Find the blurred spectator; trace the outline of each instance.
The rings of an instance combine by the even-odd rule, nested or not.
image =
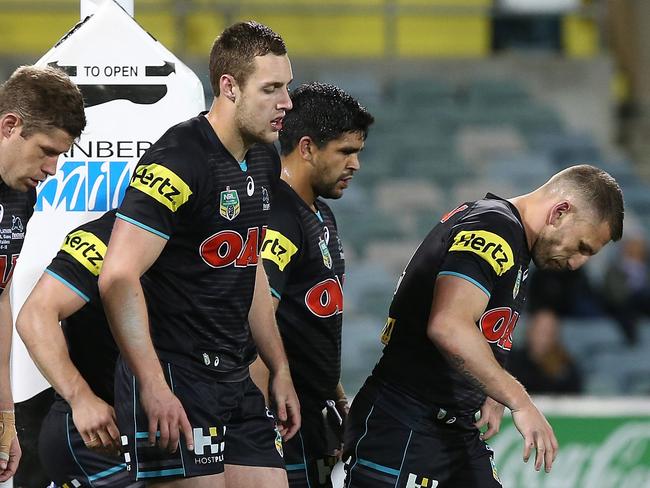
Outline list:
[[[597,296],[583,268],[574,271],[562,270],[564,271],[542,270],[536,269],[531,271],[529,297],[529,310],[532,315],[541,310],[550,310],[560,317],[567,317],[586,318],[600,315],[604,313],[598,302]]]
[[[644,315],[650,315],[650,291],[649,270],[647,258],[647,242],[641,233],[628,237],[622,241],[619,254],[613,257],[606,271],[603,286],[603,300],[608,312],[619,324],[627,342],[631,345],[638,343],[638,321]]]
[[[530,317],[526,331],[523,347],[513,349],[509,357],[508,370],[522,383],[530,394],[574,394],[581,393],[583,388],[582,375],[576,364],[561,342],[559,319],[556,313],[549,309],[540,309]]]

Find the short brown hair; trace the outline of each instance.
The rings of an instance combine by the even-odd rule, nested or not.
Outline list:
[[[20,66],[0,88],[0,118],[8,113],[14,113],[20,117],[23,123],[22,136],[27,137],[35,132],[46,132],[54,128],[62,129],[75,139],[79,137],[86,124],[82,94],[77,86],[60,70],[50,67]]]
[[[612,241],[617,241],[621,239],[623,230],[624,208],[623,194],[619,185],[611,175],[603,170],[587,164],[572,166],[558,173],[552,177],[548,184],[562,186],[566,191],[575,195],[591,210],[600,221],[608,223]]]
[[[219,96],[220,91],[219,82],[222,75],[227,74],[232,75],[240,86],[245,85],[248,77],[254,70],[254,58],[271,53],[275,55],[283,55],[287,53],[286,46],[282,38],[268,27],[255,21],[248,21],[234,24],[223,31],[215,40],[210,54],[209,71],[212,89],[215,97]]]

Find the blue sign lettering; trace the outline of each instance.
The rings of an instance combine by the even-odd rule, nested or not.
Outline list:
[[[39,185],[35,211],[41,211],[48,208],[57,209],[62,207],[67,211],[106,211],[119,206],[130,181],[130,172],[127,161],[66,161],[59,168],[56,175]]]

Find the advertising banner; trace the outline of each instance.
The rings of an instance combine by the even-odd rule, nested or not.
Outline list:
[[[35,283],[58,250],[67,232],[84,222],[99,217],[102,213],[119,205],[135,165],[144,152],[172,125],[196,115],[205,108],[204,92],[200,81],[194,73],[142,28],[113,0],[99,0],[95,13],[77,25],[40,60],[37,64],[55,66],[65,71],[80,88],[84,96],[88,124],[82,135],[69,152],[60,157],[57,174],[39,185],[34,217],[30,221],[24,246],[14,273],[11,297],[14,319]],[[12,381],[16,403],[28,399],[48,386],[29,357],[19,337],[15,332],[12,361]]]
[[[650,401],[631,399],[578,399],[567,400],[548,400],[539,404],[553,428],[560,445],[559,453],[550,473],[534,471],[534,453],[526,465],[523,461],[523,439],[513,424],[509,412],[504,416],[501,431],[488,442],[494,450],[498,474],[504,487],[511,488],[635,488],[650,487]]]

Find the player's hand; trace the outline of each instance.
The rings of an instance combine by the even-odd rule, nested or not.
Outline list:
[[[288,368],[285,368],[272,375],[270,383],[270,392],[279,424],[278,429],[285,442],[291,439],[299,429],[301,423],[300,406],[293,384],[290,373]]]
[[[523,407],[517,410],[512,410],[512,415],[514,423],[524,439],[524,451],[523,456],[524,462],[528,462],[533,449],[536,449],[535,462],[535,470],[539,471],[544,463],[546,473],[551,471],[553,462],[556,458],[559,446],[552,428],[546,419],[533,403],[529,402]]]
[[[91,391],[70,403],[73,414],[73,421],[87,448],[112,455],[118,455],[120,451],[120,434],[116,423],[116,419],[114,409],[103,400],[92,393]]]
[[[10,439],[9,444],[5,450],[4,441],[2,441],[2,449],[1,453],[5,455],[0,457],[0,482],[6,481],[15,475],[22,454],[18,438],[15,434],[15,427],[13,427],[13,437]],[[0,438],[4,438],[2,434],[3,432],[3,427],[0,427]],[[0,422],[6,429],[7,425],[3,422]]]
[[[341,444],[339,448],[335,450],[334,454],[339,461],[343,460],[342,459],[343,449],[343,445],[342,441],[346,423],[349,414],[350,406],[347,397],[343,397],[335,400],[335,407],[337,411],[341,418],[340,433]]]
[[[480,419],[475,424],[476,428],[480,429],[487,425],[487,430],[481,434],[481,437],[484,441],[489,439],[499,432],[501,423],[503,417],[505,406],[488,396],[485,401],[480,410]]]
[[[148,439],[150,447],[156,445],[156,438],[159,431],[158,446],[171,453],[175,452],[179,444],[180,434],[182,433],[188,450],[193,450],[193,431],[185,411],[179,399],[174,395],[166,384],[162,383],[148,387],[141,387],[140,392],[141,403],[148,420]]]

